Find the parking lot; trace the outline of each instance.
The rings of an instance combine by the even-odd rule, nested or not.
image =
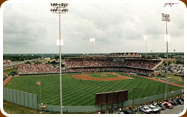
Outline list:
[[[162,109],[161,114],[178,114],[182,112],[184,108],[184,105],[177,105],[179,106],[175,106],[173,109],[169,109],[163,110]]]

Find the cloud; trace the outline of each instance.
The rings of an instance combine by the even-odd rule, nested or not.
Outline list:
[[[81,53],[79,52],[87,53],[91,52],[91,44],[88,39],[93,37],[97,40],[94,44],[94,52],[106,52],[129,51],[144,52],[144,45],[143,36],[148,35],[149,39],[148,44],[149,50],[160,51],[165,51],[165,44],[159,44],[164,43],[163,39],[165,32],[165,23],[161,21],[161,13],[166,10],[161,3],[153,4],[144,4],[126,3],[122,4],[118,3],[107,3],[103,4],[93,3],[73,3],[68,6],[70,12],[61,15],[61,36],[64,41],[63,52],[68,53]],[[50,4],[43,4],[14,3],[10,4],[6,4],[3,10],[3,45],[4,53],[21,53],[25,52],[40,53],[58,53],[58,46],[56,46],[56,41],[59,37],[59,20],[58,14],[54,14],[50,12],[51,7]],[[180,5],[176,5],[171,8],[168,7],[171,15],[171,21],[168,25],[168,30],[171,36],[174,40],[178,40],[177,44],[171,43],[170,47],[182,51],[184,49],[183,45],[184,41],[184,8]],[[15,48],[10,50],[9,48]]]

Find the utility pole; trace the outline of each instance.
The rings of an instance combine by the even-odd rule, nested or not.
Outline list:
[[[135,88],[133,88],[133,98],[132,109],[134,109],[134,92]]]

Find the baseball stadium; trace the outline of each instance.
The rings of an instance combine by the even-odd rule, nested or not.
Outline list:
[[[116,102],[112,102],[112,104],[116,104],[115,108],[121,107],[123,105],[124,107],[132,105],[132,102],[136,104],[143,103],[157,99],[164,99],[165,87],[165,81],[154,78],[160,71],[160,67],[163,62],[163,59],[148,59],[142,58],[140,53],[113,53],[106,55],[83,55],[75,57],[66,57],[63,61],[64,66],[62,72],[62,96],[64,111],[69,112],[83,112],[100,111],[101,109],[106,110],[110,108],[111,104],[106,103],[100,104],[96,104],[96,94],[106,92],[115,92],[117,91],[128,90],[127,99],[120,103]],[[4,94],[3,98],[8,101],[33,108],[39,109],[39,105],[42,101],[46,104],[48,110],[58,112],[60,108],[60,96],[59,91],[60,93],[59,74],[59,67],[44,63],[40,64],[18,64],[18,75],[10,76],[4,80]],[[183,91],[183,85],[168,82],[167,87],[168,97],[177,94],[181,94]],[[35,101],[29,103],[30,98],[30,94],[36,95]],[[21,101],[23,97],[27,97],[27,93],[28,95],[28,100]],[[17,96],[21,92],[25,92],[26,94],[20,94],[20,97]],[[37,103],[35,107],[30,103]]]
[[[39,114],[64,114],[123,114],[146,114],[150,113],[159,114],[178,114],[183,112],[184,108],[184,15],[186,8],[183,2],[171,3],[144,3],[142,2],[132,3],[98,2],[93,1],[86,3],[81,2],[63,3],[43,3],[37,2],[32,4],[28,3],[7,2],[3,3],[2,17],[3,21],[3,32],[2,36],[3,40],[3,101],[3,111],[6,115],[5,111],[9,114],[26,114],[30,113]]]

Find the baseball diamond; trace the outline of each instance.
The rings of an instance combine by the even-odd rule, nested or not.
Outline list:
[[[102,81],[98,80],[81,80],[73,77],[78,76],[87,76],[94,79],[94,78],[94,77],[89,76],[89,72],[84,74],[85,75],[79,74],[66,74],[62,75],[62,83],[63,101],[63,105],[66,106],[79,106],[94,105],[95,103],[95,93],[114,91],[120,90],[124,90],[128,89],[129,93],[128,98],[129,100],[133,98],[133,88],[136,88],[134,96],[136,98],[141,98],[158,94],[164,93],[163,89],[165,85],[165,83],[160,82],[149,79],[139,76],[135,76],[131,75],[129,78],[129,75],[124,73],[118,72],[119,76],[113,78],[115,79],[119,77],[123,77],[127,79]],[[40,90],[39,92],[40,86],[35,84],[37,83],[35,82],[41,81],[41,100],[45,102],[47,104],[55,105],[59,105],[60,104],[59,99],[59,75],[35,75],[33,76],[17,76],[13,77],[10,81],[5,87],[17,90],[23,91],[40,95]],[[169,85],[168,83],[168,92],[174,90],[181,89],[181,87],[173,86],[175,85]],[[95,79],[106,79],[104,78],[96,78]],[[38,103],[40,99],[38,95]],[[99,74],[102,75],[102,73]]]
[[[29,109],[37,109],[39,113],[96,113],[100,114],[109,113],[124,114],[131,113],[139,113],[140,110],[145,113],[160,113],[162,106],[169,106],[169,103],[177,105],[174,101],[184,102],[184,9],[183,2],[173,3],[145,3],[139,2],[138,4],[122,2],[88,3],[36,3],[32,4],[24,3],[13,3],[7,2],[1,5],[4,6],[2,12],[3,26],[3,82],[3,106],[5,107],[9,102]],[[8,113],[21,113],[19,109],[15,106],[4,110]],[[145,106],[148,102],[153,105]],[[14,110],[19,112],[10,112]]]

